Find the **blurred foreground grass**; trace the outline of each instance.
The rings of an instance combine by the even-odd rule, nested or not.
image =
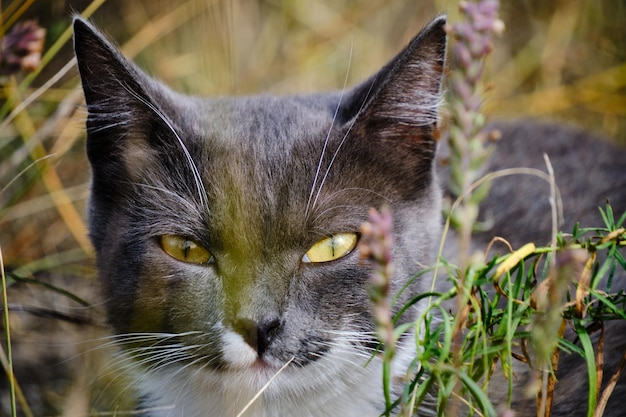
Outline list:
[[[100,385],[108,384],[105,371],[99,370],[98,354],[86,341],[102,337],[103,317],[98,309],[91,248],[85,233],[84,214],[89,170],[83,151],[85,113],[72,56],[69,27],[71,10],[92,14],[93,21],[118,41],[125,52],[151,73],[181,91],[203,95],[236,95],[266,92],[279,94],[302,93],[342,88],[346,79],[349,86],[367,77],[394,55],[420,28],[439,12],[447,12],[455,20],[458,1],[340,0],[289,1],[271,0],[107,1],[15,0],[0,2],[0,35],[6,35],[15,23],[35,18],[47,31],[42,65],[34,72],[0,76],[0,245],[7,280],[14,367],[18,384],[33,415],[86,415],[92,403],[110,404],[111,399],[92,395],[87,388],[98,375]],[[599,132],[614,140],[626,143],[626,4],[621,0],[503,1],[501,16],[507,28],[487,66],[492,85],[484,107],[491,116],[511,118],[529,116],[557,119]],[[0,415],[9,415],[8,381],[0,377]],[[9,359],[3,349],[0,359]]]

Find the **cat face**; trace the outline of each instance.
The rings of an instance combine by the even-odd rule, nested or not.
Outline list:
[[[97,263],[109,321],[146,381],[156,375],[171,381],[185,375],[224,393],[229,387],[256,392],[284,365],[288,364],[264,396],[265,404],[298,397],[306,389],[320,389],[332,381],[350,381],[348,374],[360,375],[377,347],[367,289],[370,265],[360,260],[356,244],[369,207],[391,206],[394,214],[394,295],[408,285],[393,308],[396,312],[406,300],[430,286],[425,278],[413,279],[423,266],[431,263],[433,243],[438,241],[440,209],[439,193],[432,165],[435,148],[434,132],[445,48],[444,19],[435,20],[408,47],[371,79],[349,91],[309,96],[207,99],[178,95],[143,73],[125,58],[87,22],[77,19],[74,24],[76,53],[88,109],[87,153],[92,167],[92,186],[89,210],[90,234],[97,253]],[[410,320],[411,310],[401,320]]]

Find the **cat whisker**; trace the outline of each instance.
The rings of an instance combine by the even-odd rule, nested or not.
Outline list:
[[[201,204],[208,212],[208,206],[207,193],[203,183],[202,178],[196,165],[188,149],[168,118],[154,105],[149,101],[140,95],[125,84],[120,82],[120,84],[126,91],[152,111],[155,115],[159,117],[175,137],[179,145],[185,156],[188,165],[192,172],[198,195]]]
[[[134,182],[133,185],[144,188],[160,192],[167,195],[175,198],[178,204],[185,206],[192,212],[196,210],[195,206],[189,202],[189,200],[179,194],[178,193],[168,189],[164,186],[159,187],[145,183],[140,183]]]
[[[363,331],[355,330],[356,331],[348,330],[323,330],[322,333],[331,336],[335,340],[345,340],[351,338],[356,340],[365,341],[370,341],[376,340],[376,333],[374,332]]]
[[[355,205],[337,205],[329,208],[319,213],[318,214],[313,221],[314,223],[318,221],[321,218],[328,213],[333,210],[344,209],[353,209],[357,208],[358,209],[359,207]]]
[[[335,347],[331,356],[333,359],[340,360],[343,362],[348,363],[356,367],[361,368],[365,367],[371,361],[374,356],[375,352],[370,352],[350,349],[344,348],[342,349]]]
[[[370,345],[365,345],[362,340],[358,339],[352,339],[354,340],[347,339],[343,339],[340,341],[335,342],[333,341],[324,342],[324,346],[328,346],[332,348],[336,348],[345,350],[345,351],[358,353],[360,354],[365,353],[369,355],[378,351],[377,347],[373,347]]]
[[[353,351],[347,350],[338,350],[338,349],[330,354],[312,353],[312,355],[321,359],[326,358],[331,358],[333,363],[340,361],[345,364],[349,365],[355,368],[364,368],[368,361],[371,357],[371,355],[355,355]],[[318,360],[319,365],[327,368],[331,373],[334,369],[331,364],[326,363]],[[356,359],[358,358],[362,359],[362,361]]]
[[[140,366],[152,362],[158,363],[162,357],[173,359],[177,357],[185,358],[185,357],[189,356],[187,350],[191,349],[195,349],[195,346],[173,345],[169,346],[156,348],[141,348],[128,350],[134,361],[136,361]]]
[[[326,196],[325,201],[331,201],[339,196],[344,193],[353,192],[357,191],[374,195],[381,198],[389,203],[393,202],[388,197],[380,193],[373,190],[361,187],[349,187],[334,192],[330,195]],[[349,208],[358,207],[360,206],[342,205],[337,205],[330,208],[319,214],[314,220],[314,221],[320,218],[324,214],[331,210],[338,208]]]
[[[99,345],[92,350],[105,349],[115,346],[123,347],[126,346],[120,354],[114,356],[117,358],[111,364],[113,368],[118,369],[131,368],[137,366],[141,366],[145,364],[158,359],[164,355],[170,355],[171,358],[180,356],[184,360],[184,355],[188,355],[187,351],[197,348],[199,346],[187,345],[177,343],[165,345],[159,344],[175,338],[202,333],[195,331],[177,334],[165,333],[137,333],[116,335],[99,339],[108,342]],[[148,359],[137,360],[143,357],[147,357]],[[141,344],[140,346],[132,346],[130,345]]]
[[[349,339],[350,338],[345,338],[338,342],[326,342],[325,344],[326,346],[346,348],[353,349],[360,351],[375,352],[379,350],[375,347],[371,347],[375,345],[374,344],[372,339],[365,340],[357,338]],[[348,346],[345,345],[348,344]]]
[[[318,163],[312,186],[305,210],[305,218],[308,218],[309,210],[311,207],[311,202],[317,183],[322,166],[327,147],[338,116],[345,93],[351,66],[352,56],[353,51],[351,46],[349,58],[343,85],[337,105],[335,109],[331,123],[325,139],[321,154]],[[316,206],[314,202],[313,207]],[[320,188],[323,184],[323,180]]]
[[[327,351],[334,356],[332,357],[338,356],[343,358],[344,356],[336,354],[343,353],[347,354],[350,356],[356,356],[368,359],[372,358],[372,354],[376,352],[376,349],[363,344],[364,341],[372,342],[370,337],[366,340],[359,337],[351,340],[343,338],[336,340],[314,341],[313,344],[327,348],[331,348]],[[313,355],[321,357],[329,353],[322,354],[312,353]]]
[[[207,368],[211,363],[211,359],[207,356],[200,356],[194,360],[194,361],[179,368],[176,372],[167,374],[166,376],[168,380],[172,380],[178,375],[187,370],[192,366],[199,362],[204,361],[206,362],[191,373],[191,377],[183,379],[185,380],[176,391],[173,398],[180,398],[182,393],[188,391],[190,386],[192,382],[198,374]]]
[[[111,361],[110,365],[112,369],[110,372],[115,372],[119,370],[122,370],[127,372],[136,369],[146,368],[149,370],[159,366],[159,365],[163,359],[167,359],[167,363],[179,362],[190,357],[190,355],[186,352],[180,352],[177,347],[173,348],[171,346],[168,350],[157,353],[154,351],[146,351],[138,355],[130,351],[125,354],[119,355],[115,360]],[[108,376],[106,374],[102,376]]]
[[[376,335],[376,332],[372,331],[356,330],[338,330],[332,329],[334,330],[321,330],[325,333],[333,335],[337,335],[341,336],[346,335],[355,335],[367,337],[371,337]],[[360,316],[358,314],[354,314],[355,318]]]
[[[122,376],[132,376],[135,370],[141,369],[144,376],[150,375],[160,371],[162,369],[176,363],[183,363],[182,366],[175,367],[176,371],[172,373],[169,372],[159,375],[160,378],[172,378],[189,367],[199,362],[206,360],[207,362],[204,367],[208,366],[210,362],[208,356],[199,356],[193,352],[204,346],[202,345],[189,345],[174,344],[174,345],[149,347],[129,349],[120,356],[118,360],[114,361],[110,364],[112,370],[104,374],[99,375],[99,378],[104,378],[111,373],[116,372],[116,376],[106,385],[111,385]],[[137,382],[129,380],[126,389],[131,389]],[[134,352],[141,352],[137,354]]]
[[[197,331],[189,332],[177,334],[159,333],[136,333],[126,334],[110,335],[92,339],[88,339],[77,344],[84,345],[96,343],[96,346],[90,348],[82,351],[74,356],[69,357],[64,361],[62,363],[71,361],[79,357],[92,352],[100,351],[116,347],[121,347],[125,343],[129,344],[136,343],[143,341],[158,340],[158,339],[165,340],[176,337],[202,333]]]
[[[311,208],[315,208],[316,205],[324,185],[332,167],[343,145],[349,136],[356,122],[359,118],[359,116],[363,109],[364,109],[370,95],[373,87],[375,83],[372,83],[369,88],[367,93],[364,98],[357,113],[357,117],[354,117],[344,135],[333,155],[331,159],[323,177],[319,186],[314,200]]]
[[[125,333],[108,336],[102,339],[115,339],[118,341],[123,341],[124,339],[137,338],[149,338],[154,339],[167,340],[178,337],[184,337],[186,336],[202,334],[204,332],[198,331],[186,331],[188,332],[177,333],[155,332],[145,332]]]

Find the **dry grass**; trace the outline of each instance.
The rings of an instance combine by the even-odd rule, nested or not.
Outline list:
[[[143,67],[178,90],[205,95],[253,94],[261,91],[279,94],[301,93],[342,88],[347,72],[349,85],[365,78],[392,56],[436,13],[447,10],[454,20],[457,0],[365,0],[263,1],[195,0],[172,2],[168,0],[110,1],[15,0],[2,3],[2,34],[12,21],[36,17],[48,32],[43,66],[37,74],[0,77],[0,242],[7,279],[14,366],[19,387],[26,398],[20,409],[24,415],[52,415],[81,416],[90,411],[90,403],[115,404],[119,394],[93,395],[87,388],[98,374],[101,386],[108,385],[110,377],[99,360],[100,351],[90,350],[102,334],[92,263],[92,250],[87,239],[84,214],[89,170],[83,152],[84,114],[75,68],[68,64],[72,58],[69,41],[69,10],[93,12],[93,21],[118,40],[124,51]],[[582,0],[552,1],[506,1],[501,16],[508,27],[489,62],[489,77],[493,84],[485,105],[486,112],[499,117],[534,116],[559,119],[598,131],[615,140],[626,144],[626,40],[623,35],[626,7],[622,0]],[[0,379],[0,415],[9,415],[7,379]],[[66,289],[95,307],[89,307],[50,286]],[[120,411],[129,405],[118,404]]]

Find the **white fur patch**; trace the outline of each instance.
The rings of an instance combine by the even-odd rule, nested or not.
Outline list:
[[[224,328],[222,335],[222,351],[223,359],[227,361],[233,368],[240,369],[245,369],[251,367],[257,359],[257,353],[244,340],[242,336],[228,329]]]

